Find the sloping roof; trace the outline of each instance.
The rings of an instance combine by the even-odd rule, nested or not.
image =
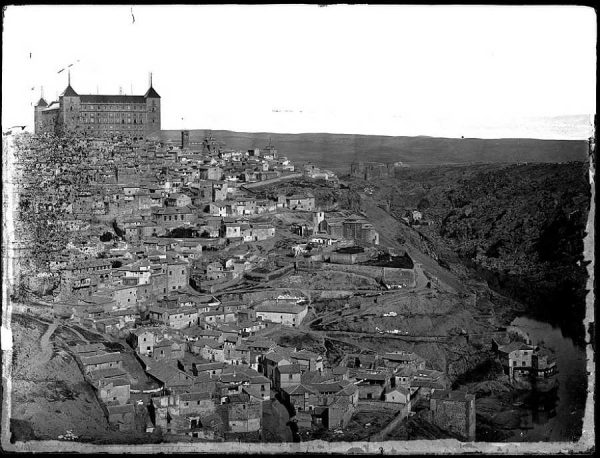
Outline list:
[[[533,350],[536,348],[534,347],[521,342],[516,341],[509,343],[509,344],[498,347],[498,351],[500,352],[509,354],[510,353],[517,350]]]
[[[304,360],[318,359],[321,356],[317,354],[304,349],[296,352],[293,352],[290,354],[291,358],[297,359]]]
[[[256,376],[250,376],[250,383],[253,384],[261,384],[270,383],[270,381],[267,377],[260,375]]]
[[[277,352],[273,351],[275,352],[271,352],[264,355],[264,359],[272,361],[278,363],[284,360],[287,361],[290,359],[284,354]]]
[[[307,386],[302,384],[297,384],[299,385],[294,385],[287,387],[282,388],[282,391],[284,391],[290,395],[302,395],[306,393],[316,394],[318,392],[317,391]]]
[[[145,96],[127,95],[100,95],[88,94],[86,95],[81,95],[80,98],[81,103],[145,103],[146,101]]]
[[[43,97],[39,99],[39,100],[35,106],[38,107],[44,107],[48,106],[47,102],[45,101]]]
[[[42,111],[48,111],[57,110],[61,107],[60,106],[59,102],[55,101],[54,102],[50,102],[52,103],[46,108]]]
[[[159,94],[155,91],[155,89],[151,86],[148,90],[144,96],[146,98],[161,98]]]
[[[358,389],[358,387],[357,386],[353,384],[349,384],[340,390],[337,394],[339,395],[343,395],[350,396],[354,394]]]
[[[90,372],[89,376],[94,380],[120,378],[127,375],[127,371],[123,369],[119,368],[106,368],[108,369],[103,369],[92,371]]]
[[[278,366],[277,369],[281,374],[299,374],[301,371],[300,365],[296,364],[290,364],[288,365]]]
[[[415,361],[418,360],[422,360],[422,358],[416,354],[412,352],[395,352],[393,353],[385,353],[382,358],[392,361],[405,362]]]
[[[357,371],[354,375],[355,378],[363,380],[384,381],[390,377],[385,373],[370,373],[362,371]]]
[[[188,379],[193,379],[187,374],[186,374],[173,365],[163,362],[153,362],[153,367],[146,371],[149,375],[163,383],[171,385],[175,383],[178,379],[179,375],[182,374]]]
[[[65,90],[61,95],[64,96],[78,96],[78,95],[71,86],[70,83]]]
[[[346,388],[338,383],[318,383],[316,384],[311,384],[310,387],[311,388],[321,393],[325,393],[329,392],[332,393],[336,393],[343,389],[344,388]]]
[[[118,352],[108,353],[92,356],[86,357],[84,356],[80,358],[83,365],[100,364],[104,363],[122,361],[124,356]]]

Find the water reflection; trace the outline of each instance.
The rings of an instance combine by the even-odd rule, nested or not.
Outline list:
[[[581,436],[584,412],[587,393],[587,379],[585,351],[582,347],[575,345],[572,339],[563,335],[560,329],[534,319],[520,316],[511,323],[527,331],[535,344],[541,344],[555,352],[558,368],[558,387],[546,393],[526,392],[520,395],[513,401],[513,405],[518,405],[522,413],[520,428],[514,431],[513,441],[576,441]]]

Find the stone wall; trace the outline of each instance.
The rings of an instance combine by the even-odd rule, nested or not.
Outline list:
[[[410,412],[411,404],[403,405],[398,413],[391,421],[388,425],[387,425],[379,432],[368,438],[370,442],[377,442],[385,440],[386,436],[392,432],[404,419],[408,417]]]
[[[279,177],[261,181],[251,183],[243,184],[242,188],[250,189],[255,188],[262,186],[266,186],[286,180],[296,178],[300,178],[304,175],[301,173],[290,173],[292,174],[283,175]]]
[[[381,281],[384,273],[386,277],[395,276],[399,276],[406,277],[409,284],[408,286],[414,287],[415,281],[415,277],[414,270],[410,269],[393,268],[387,267],[384,268],[375,266],[353,265],[322,263],[322,269],[327,270],[332,270],[353,273],[374,278],[377,281]]]
[[[456,434],[467,440],[475,440],[475,415],[474,400],[468,401],[456,401],[444,399],[438,399],[432,398],[430,401],[430,407],[432,418],[432,423],[443,429]]]

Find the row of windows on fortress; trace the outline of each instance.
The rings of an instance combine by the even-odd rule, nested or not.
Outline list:
[[[79,104],[79,111],[140,111],[147,112],[147,103],[135,103],[133,104]],[[156,105],[154,101],[152,103],[152,111],[156,111]],[[73,108],[71,106],[71,111]]]
[[[113,124],[117,125],[128,124],[144,124],[143,117],[126,118],[117,116],[113,117],[98,118],[82,116],[76,121],[85,124]],[[155,123],[155,119],[151,119],[151,123]]]

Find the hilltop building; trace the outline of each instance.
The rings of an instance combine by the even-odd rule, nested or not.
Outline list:
[[[144,95],[107,95],[79,94],[72,88],[69,74],[67,87],[57,100],[48,104],[42,96],[35,106],[34,118],[35,134],[60,132],[65,131],[83,132],[99,136],[108,135],[127,135],[131,137],[144,137],[161,129],[161,98],[152,85],[152,79],[150,79],[150,87]]]

